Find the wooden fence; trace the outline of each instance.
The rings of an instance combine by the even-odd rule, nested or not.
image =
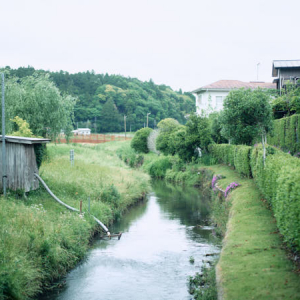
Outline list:
[[[94,134],[89,134],[91,135],[76,135],[72,136],[69,140],[70,143],[92,143],[96,144],[108,142],[113,141],[123,141],[125,140],[125,136],[117,135]],[[58,143],[67,143],[66,139],[64,135],[60,135],[58,139],[55,141]],[[129,137],[126,137],[126,140],[130,140],[133,138]]]

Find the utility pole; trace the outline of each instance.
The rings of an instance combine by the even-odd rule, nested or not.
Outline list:
[[[148,126],[148,116],[152,113],[147,113],[147,128]]]
[[[1,74],[2,80],[2,179],[3,193],[5,198],[6,196],[6,182],[7,178],[6,169],[6,157],[5,138],[5,104],[4,78],[4,73]]]
[[[124,116],[124,125],[125,137],[125,141],[126,139],[126,120],[127,116],[125,114]]]

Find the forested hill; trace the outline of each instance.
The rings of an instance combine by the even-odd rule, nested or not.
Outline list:
[[[135,78],[127,78],[120,75],[96,74],[92,71],[73,74],[64,71],[56,72],[50,72],[42,70],[36,70],[32,67],[13,69],[7,67],[11,76],[23,77],[32,75],[35,72],[43,73],[48,72],[55,83],[62,93],[67,93],[77,97],[79,99],[75,107],[75,123],[80,127],[89,127],[98,132],[115,132],[124,130],[124,115],[127,115],[127,130],[134,131],[143,127],[147,120],[147,113],[151,113],[149,116],[149,127],[153,127],[161,120],[168,117],[176,119],[181,123],[185,123],[185,116],[195,110],[195,103],[194,96],[190,93],[175,92],[169,87],[165,85],[157,85],[151,80],[148,82],[143,82]]]

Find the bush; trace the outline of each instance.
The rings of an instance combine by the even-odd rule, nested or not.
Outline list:
[[[300,115],[296,114],[289,117],[280,119],[274,121],[274,130],[272,136],[270,133],[268,136],[268,143],[271,145],[276,146],[287,152],[289,151],[291,154],[295,154],[300,151]]]
[[[172,164],[170,158],[168,157],[162,157],[152,163],[149,168],[149,173],[151,177],[160,178],[164,178],[167,170],[172,168]]]
[[[262,154],[262,147],[256,147],[252,150],[251,157],[251,165],[253,177],[262,193],[268,201],[274,212],[275,217],[277,221],[277,225],[280,231],[288,245],[295,248],[300,252],[300,231],[299,227],[300,223],[300,191],[299,176],[300,160],[269,146],[267,149],[267,155],[265,168],[263,165]]]
[[[250,153],[251,147],[249,146],[245,146],[239,145],[241,146],[236,146],[234,158],[234,165],[238,173],[243,176],[250,177],[251,177],[250,158]],[[230,147],[229,149],[232,151],[232,150]]]
[[[177,129],[180,125],[177,120],[170,118],[166,118],[158,123],[158,127],[160,131],[158,136],[156,140],[156,148],[166,155],[170,154],[174,155],[174,150],[173,145],[169,143],[169,140],[172,133],[177,130]]]
[[[300,252],[300,163],[299,159],[270,146],[267,147],[267,153],[265,166],[263,160],[263,150],[261,145],[252,147],[244,146],[238,146],[228,147],[231,145],[218,145],[214,144],[209,146],[210,153],[220,162],[224,163],[228,162],[228,155],[234,148],[234,165],[237,171],[243,176],[248,176],[252,175],[258,187],[272,208],[276,219],[278,228],[288,245]]]
[[[278,227],[285,240],[291,248],[296,248],[299,252],[300,248],[300,182],[300,176],[299,169],[294,168],[291,166],[284,166],[281,170],[280,174],[277,181],[277,192],[276,199],[274,207],[274,211],[277,222]]]
[[[235,145],[225,144],[210,144],[208,148],[209,151],[218,162],[226,164],[230,166],[234,166],[234,159],[236,146]]]
[[[147,144],[147,139],[150,134],[153,130],[150,128],[142,128],[136,132],[131,142],[131,146],[135,151],[144,153],[148,153],[149,151]]]

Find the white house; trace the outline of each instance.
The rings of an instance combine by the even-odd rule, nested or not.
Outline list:
[[[223,102],[226,97],[231,90],[236,89],[242,88],[251,89],[255,89],[259,87],[262,88],[272,89],[276,89],[276,84],[271,83],[259,82],[244,82],[236,80],[220,80],[213,83],[199,88],[191,92],[195,94],[196,100],[196,113],[201,114],[203,113],[207,115],[212,112],[217,112],[223,109]]]
[[[73,130],[72,133],[75,135],[90,135],[91,133],[91,129],[87,128],[78,128],[77,130]]]

